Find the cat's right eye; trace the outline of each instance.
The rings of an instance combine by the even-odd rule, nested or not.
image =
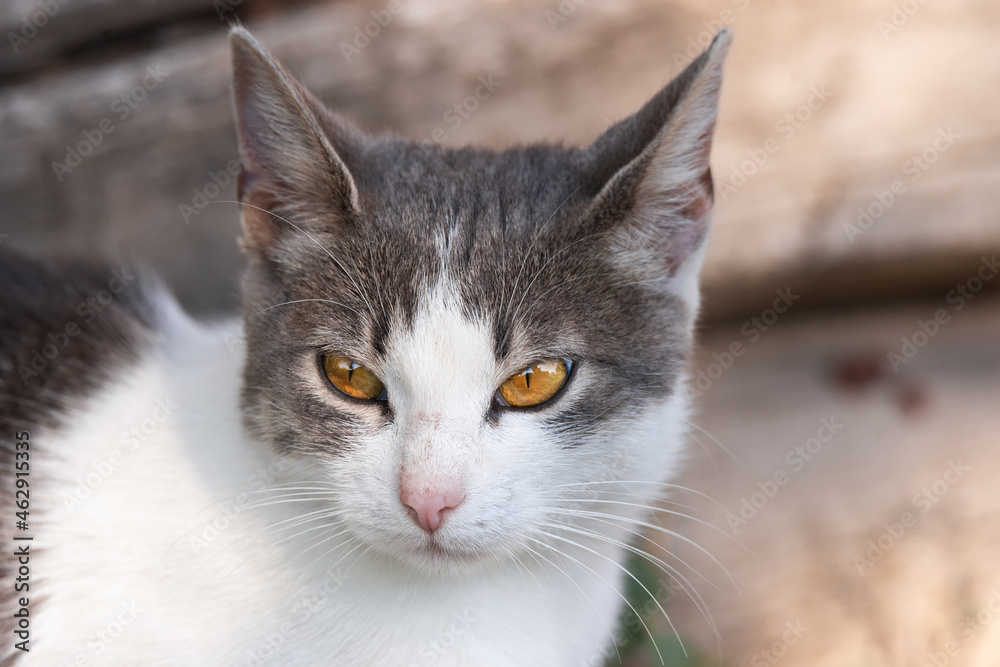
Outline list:
[[[327,354],[322,356],[322,366],[327,378],[335,388],[351,397],[370,400],[386,400],[386,393],[384,385],[370,370],[347,357],[334,354]]]

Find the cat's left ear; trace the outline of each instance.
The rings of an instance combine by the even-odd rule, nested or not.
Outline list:
[[[597,193],[592,204],[593,223],[609,232],[624,261],[640,271],[676,279],[677,287],[686,291],[694,289],[708,233],[713,196],[709,157],[716,120],[724,60],[731,42],[731,32],[723,29],[703,53],[637,113],[607,130],[585,153],[589,164],[596,166],[590,171],[590,189]]]

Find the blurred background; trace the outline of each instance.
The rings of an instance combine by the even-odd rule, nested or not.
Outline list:
[[[638,107],[688,63],[724,25],[735,31],[712,161],[718,199],[705,275],[701,347],[692,369],[699,400],[690,460],[673,499],[697,520],[664,513],[661,524],[699,545],[654,531],[677,570],[673,582],[649,583],[670,614],[676,634],[640,591],[635,600],[669,665],[1000,666],[1000,117],[1000,5],[993,0],[884,0],[838,3],[801,0],[336,0],[326,2],[250,0],[4,0],[0,8],[0,242],[37,256],[139,261],[158,270],[193,314],[217,317],[235,312],[239,271],[236,148],[229,103],[228,24],[243,21],[320,97],[366,130],[457,146],[473,142],[496,147],[543,139],[583,144]],[[625,665],[661,664],[650,642],[625,632],[618,638]],[[486,100],[471,96],[483,80],[491,82]]]

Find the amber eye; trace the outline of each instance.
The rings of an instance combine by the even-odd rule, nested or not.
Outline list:
[[[508,404],[514,407],[528,407],[538,405],[552,398],[566,382],[569,374],[570,362],[560,359],[552,359],[539,362],[508,378],[499,388],[500,397]]]
[[[332,354],[323,356],[322,361],[324,371],[332,384],[341,391],[350,396],[361,399],[384,399],[384,385],[370,370],[346,357]]]

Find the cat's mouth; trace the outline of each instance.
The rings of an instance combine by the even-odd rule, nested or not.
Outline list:
[[[430,535],[424,535],[421,539],[409,543],[408,548],[400,549],[398,542],[395,546],[383,545],[382,550],[395,559],[403,562],[419,570],[437,573],[452,571],[467,571],[496,561],[492,555],[495,550],[487,547],[471,544],[469,540],[440,532]]]
[[[432,537],[429,537],[427,545],[424,550],[433,557],[438,558],[442,558],[453,559],[461,561],[471,560],[478,557],[471,553],[456,551],[445,547],[440,544]]]
[[[453,540],[433,535],[428,535],[424,544],[415,550],[418,554],[436,561],[436,560],[465,564],[474,564],[480,562],[485,556],[485,552],[466,546],[456,545]]]

